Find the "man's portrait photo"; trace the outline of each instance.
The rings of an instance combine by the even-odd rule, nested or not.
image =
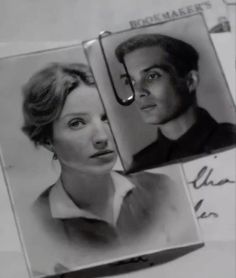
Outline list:
[[[236,139],[236,125],[229,123],[219,123],[204,109],[199,106],[197,102],[197,94],[199,79],[198,63],[199,59],[199,55],[195,48],[181,40],[176,39],[168,36],[156,34],[145,34],[132,37],[119,45],[116,49],[116,54],[117,58],[121,63],[125,63],[128,70],[126,74],[120,76],[128,86],[132,86],[136,96],[136,101],[138,109],[144,122],[151,125],[157,126],[158,137],[156,141],[134,155],[134,165],[132,165],[132,171],[155,166],[174,160],[194,155],[205,153],[209,153],[213,150],[233,145]]]
[[[115,120],[111,124],[114,133],[123,133],[123,137],[117,143],[121,153],[125,146],[125,137],[129,145],[123,153],[123,164],[128,172],[134,172],[170,163],[188,160],[195,156],[208,154],[234,146],[236,141],[235,109],[226,83],[210,40],[199,15],[188,18],[169,22],[158,26],[158,25],[106,36],[102,40],[102,45],[113,85],[114,93],[110,92],[110,98],[119,97],[123,116],[126,110],[135,110],[136,114],[131,112],[123,117],[118,124]],[[134,144],[133,151],[128,159],[127,152]],[[114,99],[114,112],[110,111],[110,114],[115,113],[117,105]],[[133,96],[133,101],[131,105],[126,104]],[[108,49],[113,45],[113,52]],[[104,91],[101,86],[100,91]],[[126,124],[130,128],[125,128]],[[147,128],[147,132],[143,127]]]

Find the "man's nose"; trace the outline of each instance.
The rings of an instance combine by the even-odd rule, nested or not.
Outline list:
[[[149,91],[144,84],[144,82],[143,81],[139,81],[141,82],[137,82],[134,86],[134,88],[136,95],[140,98],[142,98],[147,96],[151,94],[150,93]]]
[[[107,147],[108,143],[108,135],[105,127],[103,122],[101,121],[97,121],[99,122],[95,122],[93,128],[93,143],[95,147],[95,148],[99,149],[103,149]]]

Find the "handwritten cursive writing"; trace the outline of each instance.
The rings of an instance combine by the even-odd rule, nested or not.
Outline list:
[[[195,178],[191,181],[188,183],[192,184],[194,189],[201,189],[202,187],[209,186],[222,186],[229,183],[235,183],[235,181],[228,178],[223,178],[219,180],[214,180],[212,177],[212,175],[214,171],[214,169],[207,166],[203,166],[197,174]]]
[[[195,204],[194,209],[197,214],[197,218],[200,219],[204,219],[214,217],[212,218],[217,218],[219,217],[218,213],[214,212],[215,211],[208,212],[203,210],[202,212],[202,209],[204,201],[204,199],[201,199]]]

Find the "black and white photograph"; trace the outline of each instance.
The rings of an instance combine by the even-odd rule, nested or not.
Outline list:
[[[103,100],[100,95],[92,71],[86,59],[82,45],[72,46],[0,59],[0,122],[1,132],[0,139],[3,156],[4,173],[23,249],[31,277],[43,277],[96,267],[139,256],[153,254],[173,250],[173,254],[180,248],[202,246],[202,239],[182,170],[179,164],[126,175],[123,169],[117,144]]]
[[[235,108],[231,94],[222,69],[202,15],[199,14],[164,23],[122,32],[114,33],[108,31],[101,33],[98,39],[84,43],[85,49],[106,108],[121,157],[122,164],[126,173],[137,172],[142,170],[172,163],[187,161],[197,157],[207,155],[234,147],[236,142]]]

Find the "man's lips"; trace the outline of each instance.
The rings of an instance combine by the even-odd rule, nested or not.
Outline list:
[[[89,157],[92,158],[93,158],[105,156],[111,154],[113,154],[115,152],[111,150],[105,150],[103,151],[99,151]]]
[[[140,109],[144,111],[147,111],[151,110],[157,106],[156,104],[147,104],[140,106]]]

